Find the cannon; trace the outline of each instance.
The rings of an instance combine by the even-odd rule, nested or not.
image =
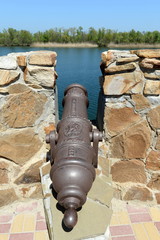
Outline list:
[[[63,223],[67,228],[72,229],[76,225],[78,217],[77,216],[77,209],[81,207],[85,202],[89,191],[95,178],[95,169],[97,166],[98,144],[102,139],[102,133],[97,130],[92,128],[92,123],[88,120],[87,109],[89,104],[86,89],[82,86],[78,84],[73,84],[68,86],[64,93],[64,98],[62,103],[64,108],[61,121],[59,121],[55,131],[51,131],[46,137],[46,142],[51,144],[50,145],[51,158],[50,156],[51,166],[50,177],[52,181],[52,188],[56,191],[58,203],[65,208]]]

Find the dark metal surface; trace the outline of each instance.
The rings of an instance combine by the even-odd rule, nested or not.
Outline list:
[[[57,194],[58,203],[66,209],[63,221],[67,228],[73,228],[77,222],[77,213],[76,209],[80,208],[85,203],[87,195],[95,178],[95,167],[97,167],[98,142],[102,140],[102,133],[96,129],[92,130],[92,125],[88,118],[87,111],[88,103],[87,92],[85,88],[78,84],[71,84],[66,90],[64,94],[63,104],[64,108],[63,112],[62,119],[57,126],[57,131],[52,131],[46,138],[46,142],[50,143],[51,151],[51,166],[52,164],[50,175],[53,187]]]

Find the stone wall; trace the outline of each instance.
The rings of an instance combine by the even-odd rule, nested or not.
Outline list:
[[[151,204],[160,204],[160,50],[138,50],[126,51],[110,50],[102,53],[101,71],[103,75],[100,79],[101,89],[99,101],[98,123],[100,128],[104,127],[105,133],[105,137],[107,148],[106,154],[111,166],[110,170],[112,175],[113,183],[115,190],[115,197],[119,199],[126,200],[144,201]],[[104,122],[100,121],[104,118]]]
[[[56,60],[56,52],[40,51],[38,52],[14,53],[0,57],[0,207],[10,203],[18,199],[33,198],[41,197],[41,188],[39,171],[39,167],[46,161],[47,147],[45,141],[45,135],[51,130],[55,128],[56,115],[55,104],[56,81],[57,75],[55,70]]]

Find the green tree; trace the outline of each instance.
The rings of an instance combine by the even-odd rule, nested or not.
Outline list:
[[[19,32],[17,40],[19,44],[20,45],[26,46],[25,45],[29,46],[32,42],[32,35],[29,31],[23,30],[19,31]]]
[[[86,39],[90,42],[97,43],[97,31],[92,27],[90,27],[89,30],[88,35],[88,39]]]

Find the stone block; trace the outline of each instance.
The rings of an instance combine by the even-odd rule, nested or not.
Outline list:
[[[0,189],[0,207],[4,206],[8,204],[10,204],[17,200],[18,198],[16,194],[14,189],[12,188],[8,188],[6,189]]]
[[[16,94],[24,92],[29,90],[31,89],[27,88],[29,87],[24,84],[19,83],[11,85],[8,87],[8,89],[9,94]]]
[[[123,199],[127,201],[130,200],[148,201],[152,201],[153,199],[152,193],[146,188],[144,187],[136,187],[134,186],[130,188],[126,193]]]
[[[0,93],[4,94],[8,93],[8,89],[6,88],[0,88]]]
[[[137,158],[142,159],[140,158],[145,158],[147,154],[147,152],[151,144],[151,131],[146,121],[142,121],[142,122],[136,124],[132,126],[127,130],[123,133],[111,139],[110,144],[111,142],[110,149],[110,157],[114,158],[118,158],[131,159]]]
[[[148,187],[155,190],[159,190],[160,192],[160,175],[158,174],[153,174],[151,179],[147,185]]]
[[[26,83],[38,85],[45,87],[52,88],[54,87],[56,78],[54,70],[54,67],[32,66],[28,66],[25,71],[24,75],[24,79],[26,82]]]
[[[138,110],[142,110],[150,107],[150,103],[148,99],[141,94],[133,94],[132,97],[133,102],[134,100],[135,105],[135,109]]]
[[[109,157],[114,158],[118,158],[122,159],[125,158],[124,142],[124,138],[123,134],[121,134],[111,139],[110,144],[110,152]]]
[[[140,57],[147,58],[160,58],[160,49],[144,49],[140,50],[135,50],[130,52],[133,53]]]
[[[106,107],[105,110],[104,125],[105,123],[107,133],[112,136],[116,135],[121,132],[122,132],[128,128],[135,123],[139,121],[140,121],[141,117],[137,114],[135,113],[133,108],[126,107],[120,108],[112,108]]]
[[[139,57],[138,56],[135,56],[131,57],[122,57],[117,59],[116,62],[119,64],[123,64],[137,61],[139,60]]]
[[[9,96],[5,105],[3,106],[2,111],[2,120],[4,124],[11,128],[29,127],[34,125],[36,120],[40,117],[43,111],[44,105],[47,101],[47,97],[43,94],[37,93],[33,91],[29,90],[22,93],[11,96]],[[14,91],[16,91],[15,88]]]
[[[28,86],[34,89],[43,89],[43,87],[39,86],[41,85],[35,84],[28,84]]]
[[[1,70],[0,68],[0,86],[5,86],[15,81],[19,78],[20,73],[17,71],[9,70],[11,71],[7,70]]]
[[[144,75],[145,78],[153,80],[160,80],[160,75],[156,74],[156,70],[154,73],[149,73],[145,72]]]
[[[160,133],[157,138],[157,140],[155,148],[158,150],[160,150]]]
[[[0,161],[0,184],[7,184],[9,182],[9,178],[8,174],[9,170],[8,172],[9,164],[3,161]]]
[[[144,89],[144,94],[149,95],[159,95],[160,93],[160,81],[148,80],[147,79]]]
[[[116,59],[115,58],[112,52],[113,51],[104,51],[106,52],[102,52],[101,57],[103,63],[104,61],[105,65],[106,66],[107,66],[112,62]]]
[[[138,71],[133,71],[135,72],[117,74],[110,75],[106,75],[104,79],[103,90],[105,95],[120,95],[128,93],[133,90],[131,89],[134,88],[138,83],[143,82],[144,78],[142,72]]]
[[[141,122],[136,124],[128,129],[124,134],[123,136],[124,138],[124,145],[125,157],[128,159],[141,158],[145,158],[147,154],[147,152],[151,144],[151,130],[146,121],[145,120]]]
[[[111,64],[109,67],[105,68],[105,71],[103,71],[107,74],[111,74],[119,72],[123,72],[132,71],[136,69],[136,64],[134,63],[130,63],[126,64],[117,65],[113,66]]]
[[[55,65],[57,55],[56,52],[50,51],[38,51],[36,52],[31,52],[33,53],[29,54],[28,59],[29,64],[34,65],[48,66],[52,66]]]
[[[145,167],[143,162],[139,160],[125,160],[117,162],[111,167],[111,172],[113,181],[123,183],[129,182],[142,183],[146,184],[147,179],[144,166]]]
[[[153,69],[154,68],[154,64],[151,62],[146,61],[146,58],[142,59],[139,63],[140,67],[148,69]]]
[[[156,197],[157,204],[160,204],[160,193],[155,193],[155,197]]]
[[[10,56],[0,56],[0,69],[13,70],[17,69],[18,65],[16,59],[14,57]]]
[[[25,129],[16,131],[10,131],[0,136],[0,147],[1,145],[0,152],[0,156],[13,161],[18,164],[22,166],[23,165],[32,157],[38,152],[42,145],[42,143],[39,138],[37,134],[35,133],[33,129],[29,128],[27,128]]]
[[[153,69],[151,68],[158,69],[160,68],[160,60],[153,58],[144,58],[144,59],[139,62],[141,63],[139,63],[141,67],[148,68]]]
[[[149,120],[150,124],[152,127],[152,128],[156,129],[160,128],[160,106],[156,107],[150,110],[147,116],[148,120]]]
[[[146,161],[146,168],[154,171],[160,170],[160,151],[156,151],[152,150],[149,154]]]
[[[20,185],[16,186],[16,190],[19,197],[26,199],[27,198],[39,199],[42,198],[40,199],[44,198],[42,196],[42,184],[40,183],[35,183],[33,184],[27,184],[26,186],[22,185]]]
[[[26,58],[26,56],[22,55],[21,56],[17,56],[17,62],[20,67],[26,67],[27,63]]]
[[[19,176],[17,176],[16,180],[14,182],[17,184],[26,184],[40,182],[40,171],[39,169],[43,163],[42,159],[37,162],[32,164],[27,168],[26,167],[25,172],[21,172]]]

